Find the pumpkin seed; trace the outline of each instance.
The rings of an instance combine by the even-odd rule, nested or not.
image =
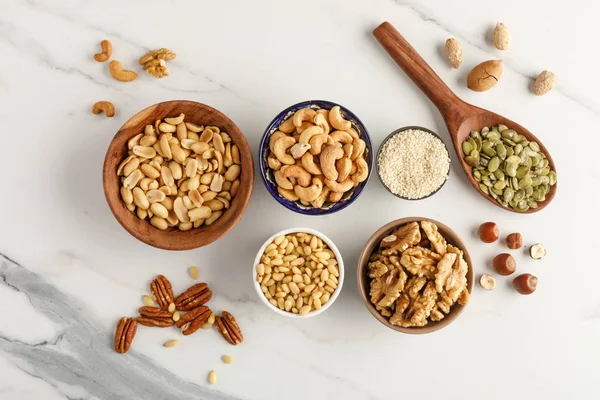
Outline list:
[[[464,141],[462,145],[462,149],[464,154],[470,154],[473,149],[472,145],[467,141]]]
[[[490,172],[494,172],[499,168],[500,164],[500,158],[498,157],[493,157],[488,164],[488,169]]]

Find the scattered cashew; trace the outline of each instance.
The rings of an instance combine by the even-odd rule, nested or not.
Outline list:
[[[319,134],[323,134],[324,132],[322,128],[318,126],[312,126],[312,127],[305,129],[301,134],[299,138],[299,143],[303,143],[307,144],[312,137]]]
[[[337,142],[345,144],[350,144],[352,143],[354,139],[352,137],[349,133],[345,131],[344,131],[339,130],[335,131],[330,135],[335,142]]]
[[[323,130],[325,134],[329,134],[330,130],[330,127],[326,116],[321,113],[317,113],[313,121],[315,125],[320,126]]]
[[[274,143],[273,153],[281,163],[289,165],[296,164],[294,159],[290,154],[286,154],[286,150],[294,145],[296,141],[293,137],[286,136],[279,139]]]
[[[93,105],[92,109],[92,113],[95,114],[100,114],[102,111],[108,117],[113,117],[115,114],[115,109],[114,105],[110,102],[106,101],[98,101]]]
[[[297,143],[291,147],[290,152],[290,153],[295,160],[300,159],[311,147],[311,145],[306,143]]]
[[[322,171],[320,167],[314,161],[314,157],[309,151],[302,156],[301,163],[304,169],[308,172],[314,175],[321,175]]]
[[[321,153],[323,144],[334,144],[333,140],[329,135],[325,134],[318,134],[320,135],[315,135],[310,138],[309,143],[311,146],[310,152],[314,155],[317,155]]]
[[[356,162],[357,167],[357,171],[351,178],[354,182],[358,183],[363,182],[367,179],[368,175],[368,165],[365,159],[363,158],[359,158]]]
[[[296,128],[293,122],[292,116],[286,120],[281,123],[278,129],[282,132],[288,134],[293,132]]]
[[[320,164],[323,174],[327,178],[335,181],[338,177],[338,173],[335,166],[336,161],[344,156],[344,152],[342,148],[334,146],[329,145],[324,147],[320,155]]]
[[[284,189],[289,190],[293,190],[293,186],[291,182],[285,177],[284,177],[282,172],[283,171],[279,170],[278,171],[274,171],[273,175],[278,186]]]
[[[104,62],[110,59],[110,58],[112,54],[112,45],[110,41],[106,40],[102,40],[100,43],[102,50],[103,51],[94,55],[94,59],[98,62]]]
[[[301,201],[309,203],[314,200],[318,198],[322,191],[323,187],[323,182],[318,178],[314,178],[312,186],[307,187],[303,187],[297,184],[294,188],[295,193]]]
[[[329,115],[329,119],[333,127],[337,130],[345,131],[352,128],[351,122],[344,119],[341,113],[341,108],[338,106],[334,106],[330,111]]]
[[[269,139],[269,147],[271,151],[272,153],[274,148],[274,143],[279,139],[287,136],[286,134],[278,130],[271,135]]]
[[[327,187],[323,187],[321,192],[317,198],[311,202],[311,206],[315,207],[316,208],[321,208],[327,199],[330,192],[330,189]]]
[[[334,192],[339,192],[343,193],[353,188],[354,186],[354,182],[353,180],[349,178],[342,182],[341,183],[334,180],[333,180],[326,178],[325,183],[330,190]]]
[[[351,170],[353,164],[351,160],[347,157],[342,157],[342,158],[336,161],[336,169],[338,173],[338,177],[336,181],[341,182],[345,181],[348,177]]]
[[[287,200],[292,201],[297,201],[300,199],[299,198],[295,193],[293,190],[289,190],[278,187],[277,189],[279,194],[284,198]]]
[[[118,61],[114,60],[109,63],[109,72],[113,78],[122,82],[127,82],[132,81],[137,78],[137,74],[135,72],[123,69],[121,63]]]
[[[297,165],[290,165],[281,169],[282,175],[285,178],[295,178],[298,184],[305,187],[310,185],[311,181],[312,175],[308,172],[302,167]]]
[[[268,156],[267,161],[268,165],[270,169],[272,169],[276,171],[280,169],[282,167],[282,163],[277,159],[273,153],[272,153]]]
[[[366,143],[361,139],[355,139],[353,142],[353,147],[352,156],[350,157],[352,161],[356,161],[359,157],[362,157],[365,151],[366,147]]]
[[[313,121],[316,114],[316,111],[309,108],[304,108],[299,110],[294,114],[292,118],[293,124],[296,128],[301,126],[303,121]]]

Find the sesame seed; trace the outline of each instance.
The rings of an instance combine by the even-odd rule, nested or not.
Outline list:
[[[431,133],[416,129],[409,129],[397,133],[384,143],[378,159],[379,174],[384,185],[393,193],[399,196],[410,199],[419,199],[427,196],[436,191],[447,179],[450,165],[450,161],[447,149],[442,141]]]

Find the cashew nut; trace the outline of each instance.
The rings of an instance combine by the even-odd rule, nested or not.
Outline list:
[[[293,190],[293,186],[291,182],[285,177],[284,177],[282,172],[283,171],[279,170],[278,171],[274,171],[274,177],[276,182],[278,186],[284,189],[291,190]]]
[[[311,147],[311,145],[306,143],[297,143],[291,147],[290,152],[290,153],[295,160],[300,159]]]
[[[113,117],[115,114],[115,108],[113,104],[107,101],[98,101],[93,105],[92,109],[92,113],[95,114],[99,114],[103,111],[107,117]]]
[[[278,187],[277,189],[279,194],[285,199],[291,201],[298,201],[299,199],[298,197],[293,190],[289,190]]]
[[[106,40],[102,40],[100,44],[103,51],[94,55],[94,59],[98,62],[104,62],[111,58],[112,52],[112,46],[110,41]]]
[[[368,176],[368,166],[367,162],[363,158],[359,158],[356,162],[357,167],[357,171],[351,178],[353,181],[358,183],[362,182],[366,180]]]
[[[327,109],[319,109],[315,111],[318,113],[316,114],[322,114],[328,121],[329,119],[329,115],[330,111]]]
[[[305,129],[302,133],[299,138],[299,143],[303,143],[307,144],[312,137],[319,134],[323,134],[324,132],[322,128],[318,126],[312,126],[312,127]]]
[[[311,186],[305,188],[298,185],[293,188],[295,193],[301,201],[309,203],[317,199],[321,193],[323,188],[323,182],[318,178],[314,178]]]
[[[321,208],[327,199],[330,192],[330,189],[324,186],[321,192],[317,198],[310,203],[313,207],[317,208]]]
[[[273,152],[279,161],[284,164],[291,165],[295,164],[294,158],[290,155],[286,153],[286,150],[295,144],[295,141],[293,137],[286,136],[277,140],[274,144]]]
[[[312,175],[308,172],[302,167],[297,165],[290,165],[285,167],[280,170],[284,178],[295,178],[298,184],[305,187],[310,185],[311,181]]]
[[[340,182],[326,178],[325,181],[326,186],[332,191],[335,192],[339,192],[344,193],[353,188],[354,186],[354,182],[352,179],[348,178],[344,181],[340,183]]]
[[[328,122],[326,116],[321,113],[317,113],[315,116],[314,120],[313,120],[315,125],[320,126],[323,130],[325,134],[329,134],[330,131],[330,127]]]
[[[121,63],[118,61],[114,60],[109,63],[109,71],[112,77],[117,80],[124,82],[132,81],[137,78],[137,74],[135,72],[123,69]]]
[[[314,175],[321,175],[322,171],[320,167],[314,161],[314,157],[309,151],[302,156],[301,162],[304,169],[308,172]]]
[[[311,122],[307,121],[303,121],[301,125],[302,126],[296,127],[296,131],[299,135],[301,133],[308,128],[309,128],[316,125],[315,124]]]
[[[345,156],[347,157],[351,157],[353,150],[353,145],[351,144],[346,144],[341,148],[343,148]]]
[[[349,128],[351,129],[346,130],[353,138],[354,139],[360,139],[360,137],[359,135],[354,128]]]
[[[353,127],[350,121],[345,120],[341,114],[341,108],[338,106],[334,106],[330,111],[329,115],[329,119],[333,127],[337,130],[345,131]]]
[[[359,158],[361,158],[366,148],[366,143],[361,139],[355,139],[353,142],[353,151],[351,157],[350,157],[352,161],[355,161]]]
[[[336,181],[341,182],[345,181],[348,177],[353,164],[351,160],[347,157],[344,157],[336,161],[336,169],[338,173],[338,177]]]
[[[268,164],[269,168],[270,168],[276,171],[280,169],[282,166],[281,162],[276,158],[274,154],[270,154],[267,159]]]
[[[321,153],[322,148],[323,144],[334,144],[333,140],[329,135],[325,134],[320,134],[312,136],[309,140],[311,147],[310,151],[313,155],[317,155]]]
[[[279,139],[287,136],[286,134],[280,131],[276,131],[270,136],[269,141],[269,147],[271,151],[272,153],[274,148],[274,143]]]
[[[281,123],[278,129],[282,132],[287,134],[292,133],[295,129],[296,128],[293,122],[293,118],[291,117]]]
[[[329,145],[324,147],[320,155],[320,164],[323,174],[327,178],[334,181],[338,178],[338,173],[335,166],[336,161],[344,156],[344,152],[342,148],[334,146]]]
[[[329,202],[339,202],[343,196],[345,194],[342,192],[336,192],[330,191],[329,196],[328,198]]]
[[[299,110],[294,114],[292,118],[293,124],[296,128],[301,126],[303,121],[313,121],[314,118],[316,114],[316,111],[309,108],[304,108]]]
[[[346,144],[350,144],[352,143],[354,139],[352,137],[349,133],[345,131],[344,131],[339,130],[335,131],[330,135],[335,142],[343,143]]]
[[[357,169],[356,163],[352,163],[352,166],[350,171],[350,175],[354,175],[356,173]]]

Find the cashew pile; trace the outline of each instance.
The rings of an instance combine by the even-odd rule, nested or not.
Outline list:
[[[229,135],[214,126],[203,127],[190,122],[184,122],[185,114],[156,121],[154,125],[146,125],[144,132],[135,136],[128,141],[128,156],[122,161],[117,170],[117,175],[121,177],[120,194],[128,209],[133,212],[141,219],[149,218],[152,225],[164,231],[169,227],[177,227],[183,231],[214,223],[230,206],[230,202],[237,192],[240,184],[240,152],[238,146],[233,143]]]
[[[367,179],[369,172],[365,156],[366,143],[361,139],[351,123],[343,117],[339,106],[334,106],[331,110],[306,108],[301,109],[280,124],[277,130],[271,134],[269,141],[270,153],[267,159],[268,166],[272,170],[279,194],[288,201],[300,201],[303,205],[321,209],[326,202],[333,203],[340,201],[345,194]]]

